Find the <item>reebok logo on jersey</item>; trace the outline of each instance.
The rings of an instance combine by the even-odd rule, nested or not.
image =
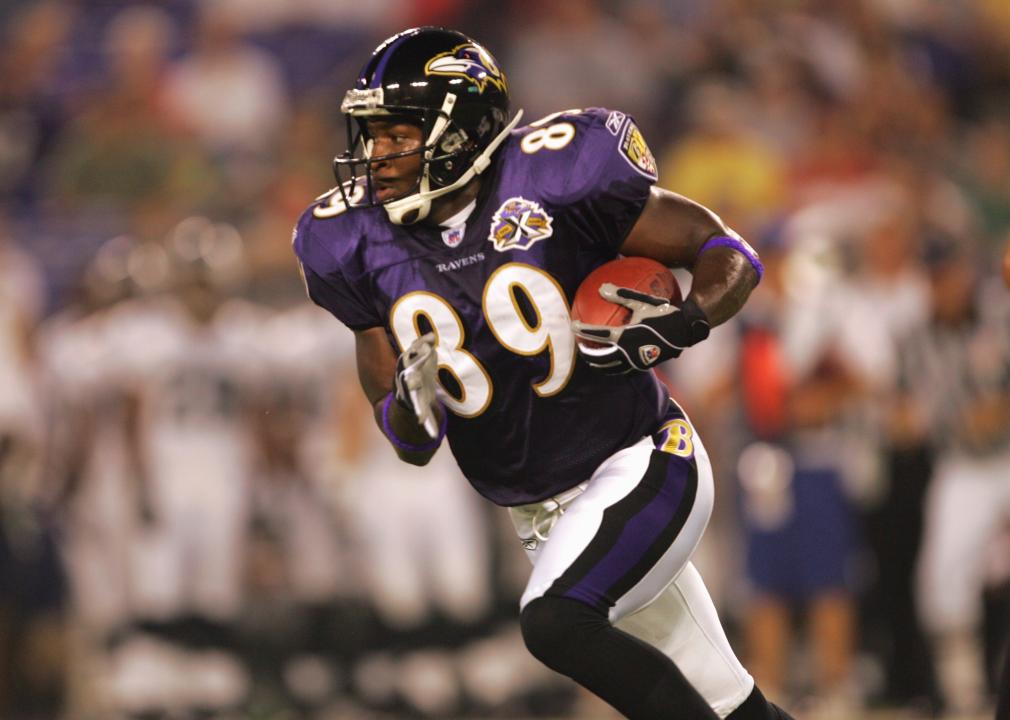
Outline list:
[[[626,125],[624,133],[620,143],[620,151],[622,155],[634,169],[654,182],[658,177],[658,171],[656,162],[640,131],[634,123],[629,121]]]
[[[493,245],[496,251],[503,252],[515,249],[526,250],[536,242],[550,237],[553,232],[552,225],[553,219],[535,202],[519,197],[512,197],[505,201],[494,214],[488,239]]]
[[[621,129],[627,116],[622,112],[614,110],[610,113],[606,121],[605,126],[611,134],[615,136],[619,135]]]

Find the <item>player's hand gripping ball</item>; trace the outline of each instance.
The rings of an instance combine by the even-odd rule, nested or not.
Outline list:
[[[624,257],[605,263],[590,273],[583,281],[577,291],[573,302],[571,315],[573,320],[588,324],[617,326],[626,324],[632,313],[631,309],[604,298],[598,290],[605,283],[654,296],[674,305],[679,305],[681,301],[680,287],[669,269],[657,261],[643,257]],[[600,347],[599,343],[586,341],[586,345]]]
[[[691,301],[683,301],[679,285],[668,268],[650,258],[626,257],[605,263],[587,276],[577,290],[572,307],[573,329],[579,339],[578,348],[582,357],[590,366],[609,374],[622,374],[632,371],[645,371],[659,363],[679,356],[682,349],[702,340],[708,335],[709,324],[700,308]]]

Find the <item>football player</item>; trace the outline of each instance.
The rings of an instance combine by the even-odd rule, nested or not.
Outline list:
[[[247,487],[259,460],[251,417],[253,390],[260,377],[258,359],[251,351],[252,328],[260,325],[259,309],[240,300],[226,298],[220,286],[238,254],[241,241],[229,228],[196,216],[180,222],[170,235],[168,248],[173,262],[172,294],[156,299],[144,324],[120,325],[122,354],[139,397],[141,438],[157,520],[137,546],[137,600],[140,612],[157,620],[191,612],[219,622],[233,618],[241,602],[241,550],[247,518]]]
[[[713,480],[708,456],[689,419],[650,371],[708,336],[709,329],[736,314],[761,276],[761,263],[751,248],[708,209],[655,185],[657,166],[633,119],[618,110],[567,110],[520,127],[521,111],[510,118],[507,77],[487,50],[458,31],[418,27],[393,36],[376,48],[340,107],[348,122],[348,149],[334,160],[339,184],[308,207],[295,228],[294,244],[311,298],[355,331],[359,378],[380,426],[402,460],[424,465],[446,437],[463,474],[480,494],[509,511],[534,568],[521,601],[521,627],[527,647],[540,661],[580,683],[630,718],[788,718],[765,699],[730,648],[704,584],[690,560],[712,510]],[[692,290],[681,306],[611,286],[604,297],[634,310],[628,325],[617,327],[571,326],[569,303],[588,272],[621,254],[644,256],[694,272]]]

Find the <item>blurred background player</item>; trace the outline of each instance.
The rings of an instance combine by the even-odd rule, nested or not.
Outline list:
[[[1006,471],[1010,464],[1010,321],[1005,304],[995,294],[1004,290],[978,281],[975,256],[953,239],[940,239],[927,248],[932,305],[929,321],[907,339],[902,356],[905,411],[933,438],[938,453],[936,471],[930,487],[925,516],[925,543],[920,563],[922,613],[935,645],[938,675],[944,701],[956,712],[971,712],[983,707],[987,684],[983,661],[981,628],[987,547],[1010,516],[1010,488]]]
[[[151,519],[149,489],[136,434],[138,430],[138,407],[129,374],[125,371],[123,349],[115,344],[123,323],[140,316],[136,306],[145,293],[167,282],[170,260],[161,246],[146,246],[125,235],[105,241],[83,271],[70,303],[48,319],[39,331],[39,355],[46,374],[46,407],[49,432],[46,502],[60,524],[70,585],[71,612],[74,622],[73,659],[90,670],[72,677],[73,701],[84,707],[102,707],[102,689],[108,678],[107,652],[133,618],[130,554],[140,528]]]
[[[147,490],[147,515],[130,547],[130,579],[135,630],[117,648],[115,689],[123,703],[147,701],[145,681],[161,685],[155,702],[183,707],[226,707],[243,701],[245,680],[235,658],[219,651],[234,649],[234,626],[242,606],[245,548],[250,515],[252,481],[261,458],[253,422],[259,369],[253,344],[260,316],[251,304],[228,298],[224,290],[242,278],[244,256],[240,237],[232,227],[195,216],[180,222],[165,240],[170,260],[169,292],[120,308],[114,343],[137,406],[136,428],[132,434]],[[132,662],[162,662],[161,675],[146,677],[129,669]]]
[[[313,306],[300,303],[273,311],[258,330],[263,367],[261,411],[257,417],[263,462],[255,478],[253,526],[247,577],[250,600],[243,627],[243,653],[259,686],[268,686],[310,707],[351,691],[352,669],[373,635],[363,577],[363,544],[354,531],[354,518],[347,504],[362,457],[361,426],[356,413],[358,403],[351,338]]]
[[[67,662],[66,585],[63,565],[60,559],[56,529],[44,505],[44,466],[46,459],[47,430],[42,409],[43,376],[39,367],[34,341],[44,305],[44,279],[33,259],[14,245],[5,218],[0,211],[0,715],[12,717],[44,717],[58,713],[64,698]]]

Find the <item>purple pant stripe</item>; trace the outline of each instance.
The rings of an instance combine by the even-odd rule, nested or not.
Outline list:
[[[655,496],[625,522],[616,541],[582,578],[563,595],[597,606],[603,601],[605,605],[612,605],[616,598],[605,600],[608,593],[618,584],[630,586],[642,578],[670,543],[657,554],[650,552],[661,538],[669,538],[671,544],[687,517],[687,512],[680,512],[691,470],[690,463],[677,458],[669,458],[662,484]],[[643,567],[643,562],[651,554],[656,554],[655,558]],[[636,571],[637,577],[629,580],[628,575]],[[633,493],[645,488],[641,484]],[[586,552],[593,551],[591,542]]]

